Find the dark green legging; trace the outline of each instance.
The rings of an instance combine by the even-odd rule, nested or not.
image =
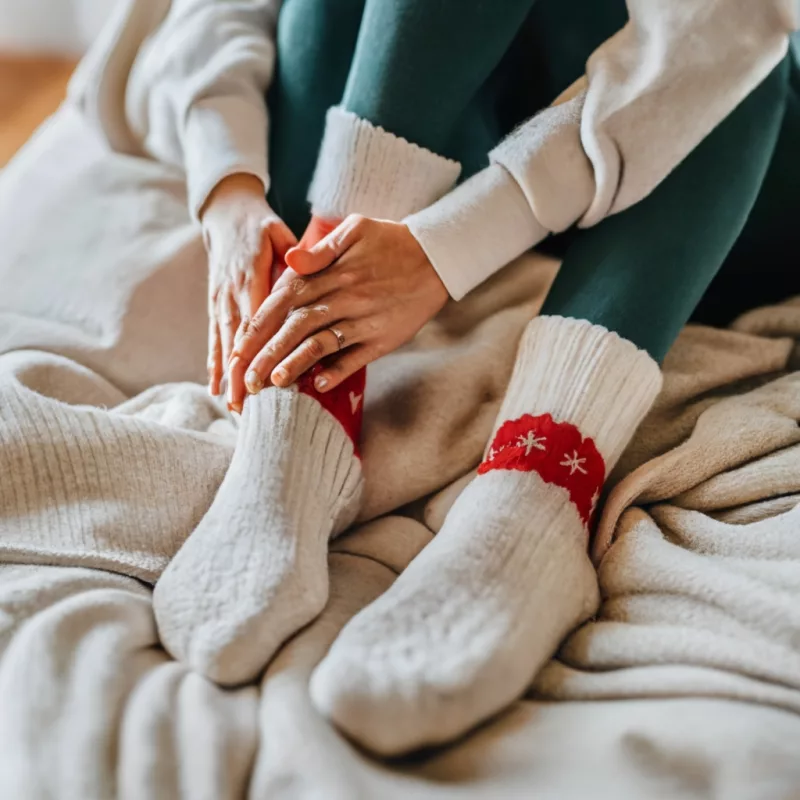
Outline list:
[[[488,152],[502,137],[492,105],[493,92],[483,86],[511,45],[534,0],[503,0],[504,14],[499,14],[496,0],[285,0],[280,13],[277,35],[277,71],[268,99],[271,117],[270,160],[272,206],[299,236],[308,219],[306,196],[316,162],[327,109],[337,104],[411,142],[461,162],[464,177],[488,164]],[[452,26],[466,12],[461,25]]]
[[[538,97],[554,93],[578,75],[591,50],[624,20],[623,0],[594,0],[596,12],[585,23],[570,3],[570,11],[553,11],[555,1],[542,0],[532,13],[533,0],[506,0],[501,15],[494,0],[286,0],[278,22],[278,73],[269,97],[271,116],[271,204],[298,233],[309,219],[305,196],[313,172],[328,106],[340,104],[366,119],[427,148],[461,161],[468,175],[486,163],[486,154],[513,122],[537,110],[524,107],[538,94],[529,87],[539,76],[521,70],[532,41],[547,43],[537,51],[542,78]],[[797,221],[799,205],[790,189],[797,187],[798,92],[796,64],[791,55],[642,202],[588,230],[573,231],[555,241],[565,259],[542,312],[586,319],[620,333],[661,360],[728,257],[731,274],[752,275],[760,240],[776,228],[770,210],[777,207]],[[508,91],[509,70],[519,94],[518,103]]]

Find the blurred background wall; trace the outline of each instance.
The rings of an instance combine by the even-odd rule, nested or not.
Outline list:
[[[117,0],[0,0],[0,169],[8,162],[43,120],[57,109],[64,96],[68,80],[77,60],[97,35]]]
[[[99,30],[116,0],[0,0],[0,51],[8,53],[31,53],[76,56],[84,52]]]

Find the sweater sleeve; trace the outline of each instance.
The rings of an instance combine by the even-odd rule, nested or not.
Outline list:
[[[125,98],[127,122],[146,155],[185,171],[190,212],[197,218],[211,191],[223,178],[235,173],[250,173],[261,180],[266,191],[269,187],[267,147],[268,120],[265,94],[273,75],[275,56],[275,25],[281,0],[173,0],[165,17],[140,48],[130,73]]]
[[[585,228],[642,200],[764,79],[786,54],[791,32],[798,27],[798,0],[676,0],[660,3],[649,0],[628,0],[629,22],[589,57],[585,76],[561,99],[519,127],[490,154],[492,178],[481,174],[406,221],[454,298],[458,299],[517,256],[553,232],[562,231],[577,223]],[[497,224],[497,214],[487,212],[491,207],[514,209],[515,228]]]

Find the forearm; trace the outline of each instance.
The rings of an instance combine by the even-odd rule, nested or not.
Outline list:
[[[259,179],[265,192],[268,187],[267,148],[267,112],[264,95],[272,77],[274,65],[274,23],[280,0],[237,0],[223,4],[212,0],[173,0],[168,16],[142,47],[133,66],[126,94],[126,112],[130,125],[147,155],[185,170],[190,211],[197,218],[216,184],[232,174],[247,174]]]
[[[459,186],[460,197],[446,198],[407,221],[453,295],[458,298],[506,264],[511,251],[578,223],[586,227],[641,200],[660,183],[728,113],[762,81],[785,54],[791,29],[796,25],[790,0],[771,0],[756,5],[746,0],[715,0],[700,7],[695,0],[660,5],[630,0],[631,22],[592,55],[578,93],[543,111],[512,134],[490,155],[493,162],[506,170],[525,197],[530,213],[526,236],[515,236],[513,249],[500,238],[506,235],[489,210],[491,204],[507,205],[513,193],[507,180],[477,207],[476,198]],[[459,246],[454,249],[448,233],[459,229]]]

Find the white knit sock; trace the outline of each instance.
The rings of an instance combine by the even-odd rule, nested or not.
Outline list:
[[[588,525],[605,478],[658,393],[662,380],[657,364],[633,344],[589,322],[541,316],[530,323],[523,336],[515,368],[490,447],[478,475],[456,501],[434,541],[414,560],[390,590],[347,625],[312,678],[311,693],[315,706],[362,746],[387,756],[453,739],[520,696],[566,634],[594,612],[599,600],[595,572],[586,552]]]
[[[348,526],[358,511],[362,483],[360,462],[341,424],[314,399],[295,390],[272,387],[246,399],[234,458],[211,508],[166,569],[154,590],[154,609],[162,641],[169,653],[221,684],[238,684],[255,678],[283,642],[320,613],[327,599],[327,540]]]

